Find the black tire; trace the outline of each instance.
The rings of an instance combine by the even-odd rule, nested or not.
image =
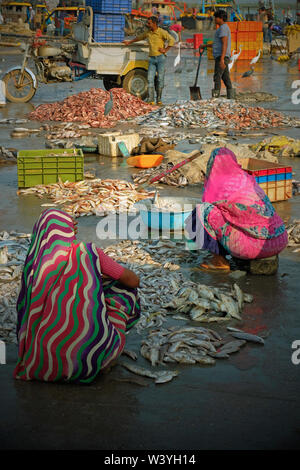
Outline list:
[[[123,79],[122,85],[125,90],[135,96],[137,96],[142,99],[146,98],[148,94],[148,87],[147,70],[138,68],[130,71],[126,75]]]
[[[34,82],[32,76],[24,69],[23,82],[20,87],[16,86],[19,79],[21,71],[20,69],[14,69],[9,72],[3,77],[3,81],[5,84],[6,94],[6,98],[11,102],[27,102],[31,100],[37,90],[34,86]]]
[[[103,77],[103,83],[105,90],[109,91],[110,89],[115,88],[121,88],[122,86],[122,85],[117,83],[117,76],[109,76],[109,75]]]

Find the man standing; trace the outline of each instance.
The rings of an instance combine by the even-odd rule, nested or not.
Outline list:
[[[265,7],[260,7],[258,13],[258,21],[262,22],[263,28],[263,41],[266,42],[267,40],[268,23],[268,19]]]
[[[214,13],[215,23],[219,27],[216,31],[212,45],[206,45],[206,47],[213,47],[213,54],[215,61],[215,67],[213,81],[214,79],[214,88],[212,91],[212,97],[219,97],[221,89],[221,79],[224,83],[227,91],[227,98],[232,99],[236,96],[231,82],[228,66],[231,55],[231,33],[230,29],[226,23],[227,19],[227,13],[223,10],[219,10]]]
[[[175,39],[166,31],[158,27],[158,19],[154,16],[148,19],[147,24],[149,31],[142,34],[132,40],[124,41],[125,46],[142,40],[147,39],[149,43],[149,56],[148,79],[148,99],[149,103],[154,104],[154,92],[155,86],[154,84],[156,72],[158,80],[157,99],[157,104],[162,105],[162,91],[164,87],[164,81],[166,58],[166,52],[174,45]]]

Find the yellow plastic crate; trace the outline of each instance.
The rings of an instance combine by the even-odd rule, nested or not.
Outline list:
[[[56,183],[60,180],[74,182],[82,180],[84,176],[84,157],[82,149],[53,149],[31,150],[23,150],[18,152],[17,157],[18,187],[23,188],[44,184],[51,184]]]

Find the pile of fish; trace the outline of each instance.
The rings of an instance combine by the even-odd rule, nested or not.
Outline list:
[[[174,164],[170,163],[164,163],[154,168],[150,168],[142,170],[134,174],[132,174],[132,178],[135,184],[139,185],[144,183],[158,175],[163,172],[172,168]],[[183,187],[189,184],[188,180],[181,172],[180,168],[168,174],[155,183],[154,184],[161,183],[177,187]]]
[[[239,286],[235,283],[232,289],[218,287],[218,288],[190,282],[186,283],[184,282],[176,293],[174,293],[174,297],[172,301],[164,304],[162,308],[169,308],[178,313],[188,314],[191,320],[195,321],[216,322],[221,322],[229,320],[233,318],[241,320],[240,314],[243,309],[244,302],[252,302],[254,298],[250,295],[242,292]]]
[[[300,220],[294,220],[286,226],[286,228],[288,235],[288,246],[296,248],[296,249],[292,251],[296,252],[300,251]]]
[[[221,131],[214,131],[217,133],[222,133],[221,139],[219,135],[213,135],[213,133],[205,132],[205,136],[200,134],[204,132],[203,130],[199,132],[195,129],[188,131],[186,129],[178,130],[178,128],[174,129],[171,133],[169,129],[160,128],[159,134],[162,139],[169,144],[176,145],[183,140],[188,140],[190,144],[214,144],[218,145],[221,140],[224,144],[228,139],[226,137],[228,133]],[[157,135],[157,126],[152,128],[152,127],[145,125],[145,127],[140,127],[139,131],[139,135],[142,137],[155,138]]]
[[[249,342],[264,345],[264,339],[257,335],[229,326],[227,328],[229,334],[232,338],[225,334],[221,336],[217,331],[207,328],[201,327],[187,326],[181,327],[171,326],[171,327],[158,330],[152,330],[146,339],[142,340],[140,352],[141,356],[151,363],[151,366],[154,368],[168,364],[201,365],[207,366],[215,365],[217,359],[228,359],[230,355],[237,352]],[[167,383],[180,374],[178,370],[167,370],[147,369],[132,363],[122,362],[121,365],[134,374],[154,379],[155,384]],[[124,353],[137,362],[138,356],[135,352],[125,350]],[[133,377],[128,377],[126,381],[131,381],[140,385],[149,385],[146,383],[140,383],[133,379]]]
[[[156,330],[151,331],[146,339],[142,340],[141,355],[150,362],[153,367],[159,364],[170,363],[193,364],[214,365],[217,359],[227,359],[233,353],[239,351],[241,347],[245,345],[247,341],[260,344],[264,344],[263,338],[232,327],[227,327],[230,331],[231,336],[238,339],[227,341],[215,330],[203,327],[188,326],[180,327],[172,326],[166,329]]]
[[[16,343],[16,323],[17,319],[16,304],[20,289],[20,284],[24,261],[29,247],[31,234],[1,231],[0,234],[0,338],[6,342]]]
[[[75,139],[80,138],[83,136],[89,135],[92,133],[88,130],[91,127],[87,124],[79,124],[69,123],[57,124],[53,126],[47,123],[40,127],[48,133],[44,136],[47,140],[68,139]]]
[[[180,100],[171,105],[164,106],[144,116],[136,118],[136,122],[144,126],[148,126],[156,128],[174,128],[178,127],[193,128],[197,127],[218,129],[224,127],[237,130],[266,128],[282,126],[295,126],[300,124],[298,120],[288,117],[279,112],[258,107],[248,107],[238,102],[224,99],[210,99],[212,100],[190,101],[186,101]]]
[[[107,128],[114,127],[120,120],[124,120],[138,116],[150,112],[157,107],[146,103],[140,99],[128,93],[122,88],[115,88],[111,90],[112,96],[112,110],[106,115],[104,115],[105,105],[110,99],[110,92],[104,90],[99,88],[93,88],[88,91],[69,96],[60,102],[49,103],[39,105],[34,111],[29,114],[29,119],[41,121],[83,122],[94,128]]]
[[[184,240],[164,240],[156,241],[145,241],[139,240],[131,241],[125,240],[105,248],[105,253],[134,271],[140,278],[140,299],[142,310],[142,316],[136,327],[138,333],[142,334],[145,329],[161,327],[170,315],[175,319],[205,322],[215,322],[222,323],[232,319],[241,320],[241,313],[245,302],[252,302],[253,298],[250,294],[244,293],[236,283],[232,286],[214,287],[196,283],[184,278],[181,267],[186,264],[191,265],[197,264],[198,252],[188,251]]]
[[[89,215],[95,215],[102,216],[108,213],[129,211],[136,202],[150,197],[155,193],[144,190],[137,191],[135,185],[127,181],[114,179],[95,179],[87,180],[87,179],[77,182],[63,182],[47,185],[38,185],[33,187],[17,190],[18,196],[33,194],[41,198],[46,197],[54,202],[41,204],[42,207],[57,207],[74,217]]]
[[[17,159],[15,153],[8,149],[2,146],[0,146],[0,163],[16,163]]]

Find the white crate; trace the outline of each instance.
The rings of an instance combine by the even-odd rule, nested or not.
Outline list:
[[[113,157],[123,156],[118,147],[118,142],[124,142],[127,148],[129,153],[131,154],[132,149],[139,145],[140,138],[138,133],[127,134],[123,134],[120,132],[114,132],[110,133],[102,134],[98,135],[98,153],[102,155]]]

